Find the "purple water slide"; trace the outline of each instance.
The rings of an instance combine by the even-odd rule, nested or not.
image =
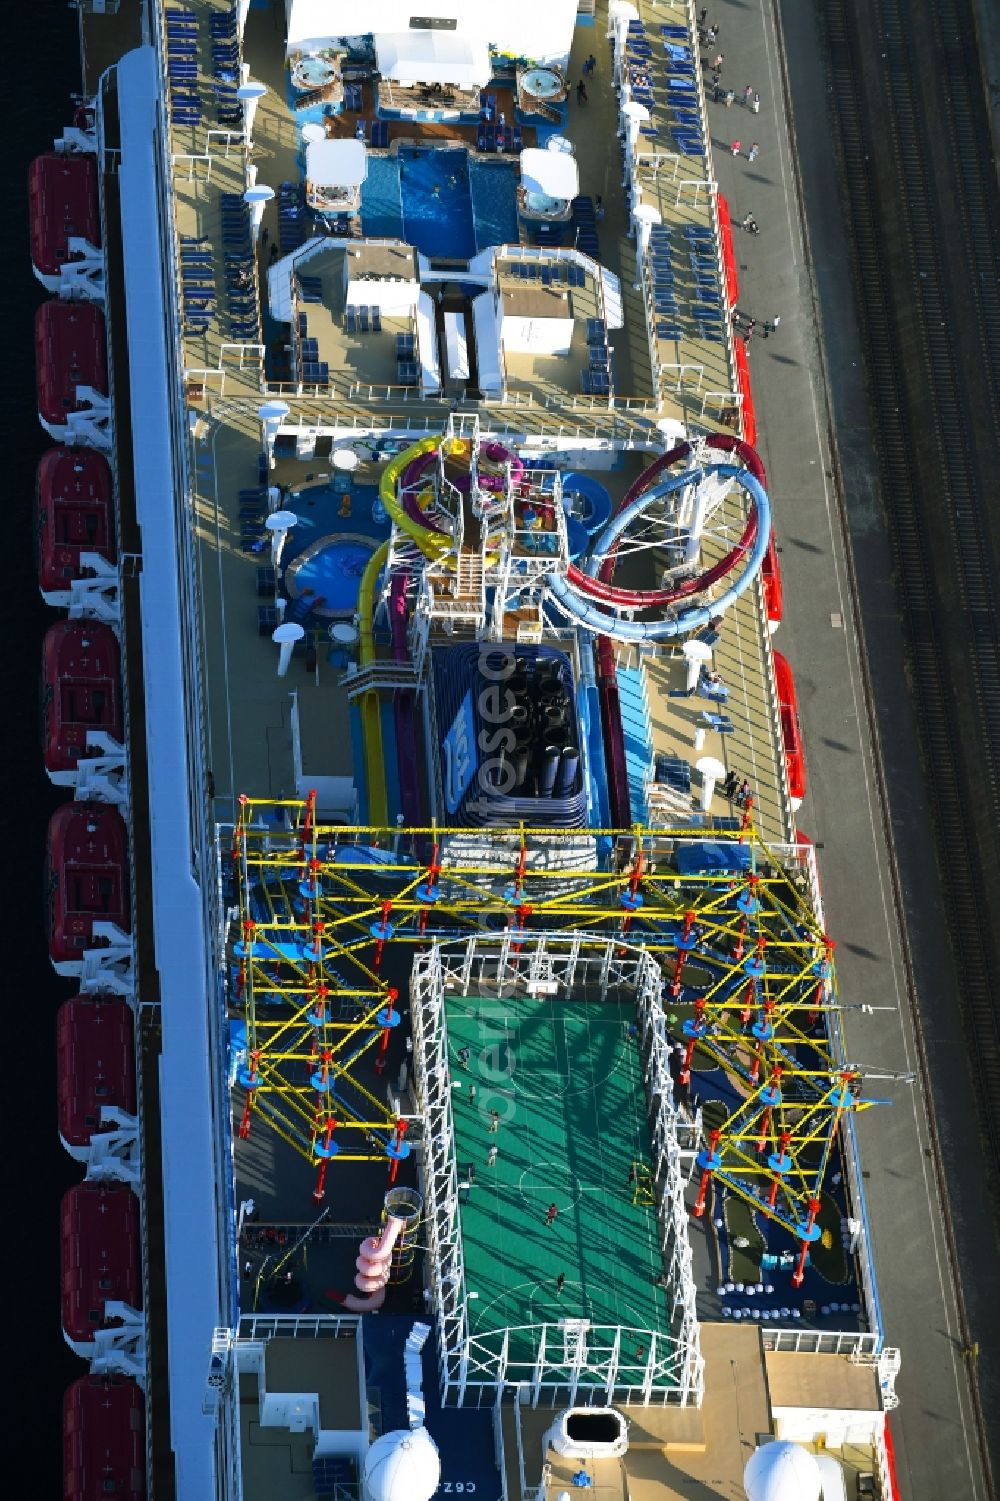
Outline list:
[[[393,709],[402,812],[405,824],[413,829],[424,824],[424,806],[418,767],[416,735],[415,696],[411,690],[398,688],[394,692]],[[400,572],[393,576],[390,589],[390,621],[393,656],[395,662],[405,664],[409,661],[406,625],[406,596],[410,575]]]

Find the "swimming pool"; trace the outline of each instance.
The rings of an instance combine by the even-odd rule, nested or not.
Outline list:
[[[404,148],[395,156],[368,158],[368,177],[362,189],[361,211],[365,236],[405,238],[427,256],[467,260],[484,247],[517,240],[516,193],[518,170],[516,163],[502,160],[484,162],[472,159],[467,151],[455,148]]]
[[[355,612],[362,576],[376,548],[376,543],[365,538],[348,535],[321,538],[304,551],[286,570],[285,580],[290,596],[297,598],[309,590],[323,599],[323,604],[314,612],[321,617],[351,616]]]

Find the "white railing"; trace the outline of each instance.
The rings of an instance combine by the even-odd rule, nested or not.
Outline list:
[[[876,1357],[881,1343],[880,1335],[873,1331],[838,1332],[803,1329],[784,1329],[761,1328],[761,1336],[764,1349],[776,1352],[815,1354],[830,1354],[848,1357]]]
[[[315,1314],[242,1314],[237,1329],[237,1342],[252,1343],[277,1337],[286,1338],[358,1338],[361,1324],[360,1315],[342,1314],[319,1315]]]

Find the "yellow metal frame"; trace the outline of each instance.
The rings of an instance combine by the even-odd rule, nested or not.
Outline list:
[[[749,826],[738,835],[707,835],[701,830],[475,830],[497,859],[473,864],[462,858],[472,831],[433,826],[423,829],[319,825],[312,800],[242,800],[233,836],[242,940],[231,955],[233,1001],[245,1008],[248,1053],[255,1078],[244,1120],[258,1104],[275,1130],[317,1164],[331,1113],[336,1117],[337,1161],[382,1160],[396,1122],[358,1071],[382,1038],[390,987],[378,970],[384,944],[424,947],[431,941],[452,943],[516,928],[522,951],[543,934],[550,951],[564,942],[606,950],[609,938],[647,951],[664,969],[664,1008],[687,1013],[689,1051],[706,1055],[724,1070],[739,1103],[720,1127],[712,1167],[715,1176],[761,1211],[793,1230],[807,1218],[810,1201],[817,1198],[842,1115],[860,1106],[857,1075],[845,1068],[831,943],[777,857]],[[706,839],[738,839],[750,852],[745,874],[681,874],[667,861],[672,848]],[[620,870],[594,869],[598,841],[629,851]],[[309,1080],[325,1067],[339,1097],[332,1113]],[[556,868],[539,863],[556,848],[563,860],[575,846],[580,862]],[[316,1003],[354,1009],[349,1021],[326,1013],[317,1026]],[[685,964],[698,974],[693,1003],[682,987]],[[748,1010],[767,1026],[764,1036],[747,1033]],[[682,945],[689,932],[697,936],[690,954]],[[825,1035],[816,1035],[819,1014],[825,1015]],[[388,857],[372,865],[369,848]],[[776,1173],[774,1156],[789,1163]]]

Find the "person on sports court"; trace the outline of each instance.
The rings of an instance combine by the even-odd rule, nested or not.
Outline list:
[[[557,1205],[555,1203],[551,1203],[547,1211],[546,1217],[545,1221],[546,1225],[552,1225],[557,1217],[558,1211]]]
[[[556,1294],[560,1295],[564,1288],[566,1280],[566,1273],[560,1273],[556,1281]]]
[[[498,1153],[498,1149],[496,1145],[493,1145],[489,1148],[487,1160],[487,1165],[492,1167],[496,1162]]]
[[[490,1111],[490,1117],[488,1129],[489,1133],[497,1133],[500,1121],[499,1112],[494,1109]]]

